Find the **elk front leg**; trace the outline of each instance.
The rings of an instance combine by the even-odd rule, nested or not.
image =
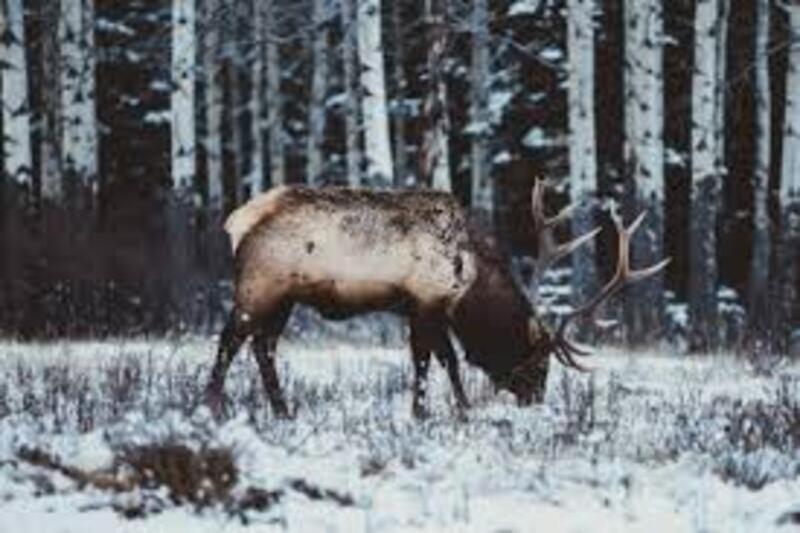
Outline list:
[[[249,334],[246,321],[242,320],[238,312],[235,308],[230,314],[222,331],[216,360],[211,372],[205,395],[206,402],[216,417],[222,416],[222,406],[224,383],[227,372],[233,360]]]
[[[469,407],[469,403],[464,391],[459,371],[459,366],[457,356],[448,336],[446,329],[442,328],[436,335],[436,339],[435,352],[437,359],[447,372],[451,383],[458,408],[462,415]]]
[[[289,412],[279,380],[275,363],[277,342],[291,311],[291,307],[284,307],[265,322],[261,330],[255,334],[253,343],[255,355],[260,371],[262,379],[273,413],[276,417],[284,419],[289,417]]]
[[[414,366],[414,377],[412,393],[412,413],[415,418],[420,419],[425,418],[427,414],[425,406],[425,399],[427,388],[427,380],[431,351],[430,347],[431,337],[425,326],[417,321],[411,321],[410,328],[410,340],[413,364]]]

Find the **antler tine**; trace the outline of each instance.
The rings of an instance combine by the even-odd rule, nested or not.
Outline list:
[[[532,214],[538,235],[540,272],[542,272],[550,265],[571,253],[598,234],[601,228],[598,227],[591,231],[572,240],[557,245],[551,231],[554,227],[568,220],[577,205],[571,204],[561,209],[558,214],[549,218],[545,217],[544,202],[544,185],[543,180],[537,180],[532,191],[531,198]]]
[[[538,229],[550,229],[568,220],[572,213],[577,207],[576,203],[569,204],[563,208],[555,215],[549,218],[545,217],[544,200],[544,193],[545,189],[543,180],[537,180],[531,194],[532,211],[534,220]]]
[[[618,256],[617,267],[614,275],[607,283],[591,300],[567,314],[562,321],[557,331],[556,342],[562,345],[566,344],[568,351],[579,353],[564,337],[564,333],[569,323],[576,317],[582,315],[592,315],[598,306],[627,283],[639,281],[654,275],[662,270],[670,263],[671,259],[667,258],[652,266],[637,270],[630,270],[630,240],[632,236],[644,220],[646,212],[642,212],[626,229],[621,222],[615,218],[615,224],[618,234]]]
[[[582,372],[586,372],[588,369],[576,361],[573,355],[577,355],[581,356],[590,355],[590,353],[577,350],[562,338],[560,342],[555,345],[554,350],[559,361],[566,366],[570,367]]]
[[[531,205],[532,215],[537,228],[541,228],[545,223],[543,199],[544,188],[543,181],[539,179],[540,180],[536,180],[535,184],[531,192]]]
[[[554,262],[571,253],[585,243],[592,239],[600,232],[601,228],[597,227],[589,232],[570,241],[568,241],[557,246],[554,250],[551,262]]]

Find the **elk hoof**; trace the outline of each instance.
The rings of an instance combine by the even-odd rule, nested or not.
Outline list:
[[[420,404],[415,403],[412,407],[412,412],[413,418],[419,421],[425,420],[429,418],[429,414],[426,408]]]
[[[465,423],[469,421],[468,413],[470,406],[467,402],[459,402],[456,406],[456,415],[458,422]]]
[[[226,416],[225,399],[221,393],[207,393],[205,402],[213,417],[217,422],[222,421]]]
[[[289,420],[293,418],[293,417],[290,413],[288,408],[285,402],[281,401],[277,402],[271,406],[272,408],[273,414],[276,419],[285,420]]]

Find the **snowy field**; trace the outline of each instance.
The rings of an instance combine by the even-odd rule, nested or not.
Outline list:
[[[405,349],[293,342],[280,344],[281,374],[296,419],[276,422],[269,413],[253,359],[243,351],[228,377],[230,418],[218,425],[198,403],[216,346],[208,339],[178,341],[81,342],[44,345],[0,344],[0,532],[59,532],[376,531],[700,531],[741,532],[791,531],[800,524],[800,368],[785,363],[758,370],[730,356],[694,358],[603,351],[592,359],[593,373],[579,374],[554,365],[544,406],[521,409],[505,394],[496,395],[479,371],[465,370],[468,393],[474,404],[467,421],[457,421],[443,370],[432,366],[430,419],[421,424],[410,419],[410,359]]]

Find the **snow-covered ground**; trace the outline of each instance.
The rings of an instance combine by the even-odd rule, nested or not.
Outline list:
[[[421,424],[410,419],[410,360],[405,349],[349,346],[343,343],[309,346],[299,342],[281,344],[281,376],[296,415],[293,421],[272,420],[252,358],[243,351],[226,381],[232,417],[219,424],[198,404],[215,348],[210,339],[32,344],[0,343],[0,531],[74,532],[315,531],[725,531],[790,531],[800,522],[800,367],[786,364],[756,370],[730,356],[695,358],[605,350],[592,359],[593,373],[579,374],[553,366],[545,406],[518,409],[506,394],[496,395],[479,371],[465,370],[467,388],[474,405],[466,422],[457,420],[443,370],[433,367],[429,401],[432,417]],[[123,460],[131,450],[177,445],[197,453],[207,450],[228,450],[238,471],[223,499],[209,505],[175,503],[167,485],[110,490],[79,482],[68,471],[129,480],[132,467]],[[276,496],[258,509],[236,505],[255,489]],[[32,450],[51,461],[49,467],[30,459]]]

